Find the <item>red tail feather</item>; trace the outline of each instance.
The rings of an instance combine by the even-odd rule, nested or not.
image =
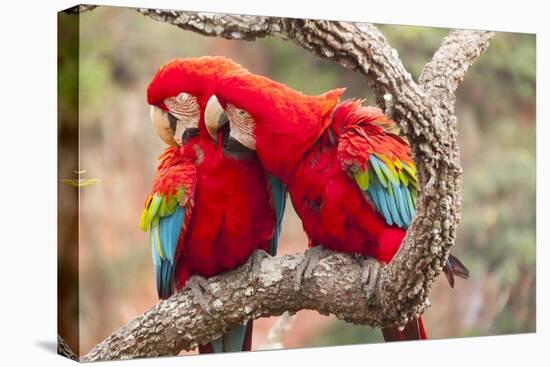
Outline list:
[[[423,323],[422,317],[417,318],[408,322],[403,330],[400,330],[396,327],[391,327],[383,328],[382,331],[385,342],[392,341],[421,340],[425,340],[428,339]]]
[[[420,332],[420,339],[425,340],[427,340],[428,339],[424,326],[422,317],[420,316],[418,319],[418,324]]]

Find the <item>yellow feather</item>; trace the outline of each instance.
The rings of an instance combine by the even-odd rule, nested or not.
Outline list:
[[[140,222],[140,227],[143,231],[147,232],[149,229],[150,222],[147,208],[144,208],[141,215]]]
[[[365,191],[368,189],[369,183],[369,175],[368,171],[362,171],[364,172],[356,173],[354,176],[356,182],[361,189],[361,190]]]
[[[404,164],[403,168],[414,178],[416,179],[416,169],[414,165],[412,164]]]
[[[394,162],[394,164],[400,171],[403,167],[401,161],[398,159],[397,158]]]
[[[153,197],[151,196],[153,195],[148,195],[147,200],[146,198],[145,205],[144,203],[145,208],[148,208],[151,202]]]
[[[403,170],[399,170],[398,173],[399,177],[404,185],[407,186],[408,186],[409,181],[407,177],[404,173]]]
[[[164,257],[160,244],[159,232],[159,228],[158,225],[154,227],[156,240],[157,249],[159,254],[162,260]]]
[[[388,177],[393,183],[398,184],[399,182],[399,177],[394,165],[389,158],[384,155],[376,153],[375,154],[376,156],[384,162],[386,167],[389,171],[390,175]]]

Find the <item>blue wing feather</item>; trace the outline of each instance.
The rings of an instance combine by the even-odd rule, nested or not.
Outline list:
[[[384,195],[387,204],[391,214],[394,222],[398,227],[402,228],[404,224],[401,217],[396,204],[397,195],[394,191],[394,184],[390,182],[388,185],[387,191],[387,195]]]
[[[231,352],[238,352],[243,350],[243,345],[246,334],[247,328],[247,324],[236,327],[232,329],[218,338],[210,342],[214,353]]]
[[[244,341],[247,328],[247,324],[241,325],[234,328],[225,334],[224,334],[223,338],[224,350],[227,352],[233,352],[242,351]]]
[[[384,188],[377,175],[372,175],[377,177],[374,177],[373,181],[374,185],[369,185],[368,192],[374,200],[375,206],[383,216],[389,226],[394,224],[393,219],[391,215],[387,206],[386,199],[384,191]]]
[[[211,340],[212,349],[214,353],[222,353],[223,351],[223,336],[222,336],[218,338],[212,341]]]
[[[280,180],[273,176],[269,174],[269,180],[273,197],[273,201],[276,213],[276,227],[274,235],[271,241],[271,244],[269,250],[270,255],[275,256],[277,252],[279,238],[282,227],[282,221],[286,205],[287,188]]]
[[[185,210],[182,206],[177,206],[174,212],[170,215],[161,217],[158,223],[158,228],[152,225],[150,231],[152,254],[158,294],[159,298],[164,299],[170,297],[173,291],[175,262],[175,257],[176,249],[184,218]]]
[[[161,242],[161,246],[163,253],[168,261],[173,265],[174,263],[174,258],[178,241],[182,226],[184,217],[185,209],[178,205],[173,214],[160,218],[159,225],[159,233]]]
[[[402,218],[404,225],[408,226],[408,224],[410,224],[412,218],[410,216],[408,209],[408,205],[406,204],[406,200],[403,191],[402,192],[403,189],[400,182],[392,187],[394,191],[396,204],[399,210],[399,214]]]
[[[370,200],[377,210],[384,218],[388,225],[396,225],[401,228],[407,229],[412,221],[415,213],[415,197],[412,190],[416,190],[412,184],[406,185],[400,180],[397,181],[390,179],[390,170],[385,168],[385,163],[371,154],[370,161],[373,167],[369,175],[369,186],[365,192]]]

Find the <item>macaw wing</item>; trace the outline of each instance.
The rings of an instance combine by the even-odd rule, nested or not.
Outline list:
[[[416,175],[416,169],[411,157],[410,147],[406,141],[397,135],[387,131],[375,121],[369,121],[365,118],[357,123],[346,126],[338,139],[338,156],[343,168],[354,178],[356,183],[376,209],[384,218],[388,225],[394,225],[404,229],[409,227],[415,212],[416,199],[418,194],[418,183]],[[368,120],[372,120],[373,112],[379,113],[379,116],[383,116],[384,124],[390,122],[378,109],[362,107],[354,114],[360,117],[362,113],[370,115]]]
[[[148,196],[141,217],[140,227],[145,231],[149,230],[153,264],[155,272],[157,290],[159,298],[166,299],[174,292],[174,271],[177,258],[184,245],[183,240],[185,232],[190,220],[194,202],[193,198],[196,181],[196,168],[193,161],[181,157],[176,149],[168,148],[163,154],[154,180],[152,193]]]
[[[279,239],[282,226],[282,221],[286,205],[287,189],[285,185],[277,178],[269,174],[269,180],[271,188],[272,195],[274,207],[276,214],[276,226],[274,234],[270,244],[269,251],[270,255],[274,256],[277,254],[278,244]]]

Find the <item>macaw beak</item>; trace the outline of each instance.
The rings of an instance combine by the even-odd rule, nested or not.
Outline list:
[[[154,129],[162,140],[167,144],[173,146],[178,146],[178,145],[174,137],[175,133],[175,126],[171,126],[171,124],[167,112],[155,106],[151,106],[150,113],[151,122]]]
[[[212,95],[207,104],[204,116],[206,128],[214,141],[218,142],[218,131],[222,131],[222,144],[225,151],[230,152],[235,156],[249,156],[255,153],[255,147],[254,142],[251,142],[244,137],[242,135],[237,129],[233,130],[232,125],[233,121],[230,121],[228,116],[218,99],[215,95]]]
[[[212,95],[208,102],[206,106],[204,115],[205,125],[208,132],[212,139],[216,142],[218,141],[218,130],[220,129],[229,122],[227,115],[225,112],[218,99],[215,95]]]
[[[190,137],[196,136],[198,133],[198,128],[189,127],[185,128],[174,115],[155,106],[151,106],[150,116],[153,127],[161,139],[167,144],[173,146],[180,146],[186,143]]]

